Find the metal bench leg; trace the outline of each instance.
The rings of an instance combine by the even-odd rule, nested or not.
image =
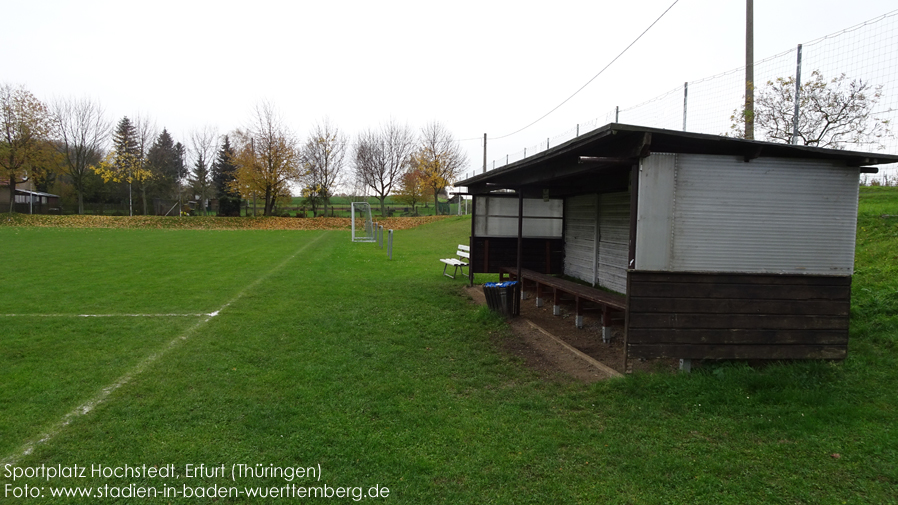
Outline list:
[[[444,270],[443,275],[454,279],[454,276],[450,275],[447,273],[448,263],[444,263]]]

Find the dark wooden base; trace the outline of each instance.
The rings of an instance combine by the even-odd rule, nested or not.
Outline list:
[[[627,352],[629,358],[746,359],[843,359],[847,356],[851,278],[847,276],[817,276],[797,275],[685,273],[629,271],[628,275]]]

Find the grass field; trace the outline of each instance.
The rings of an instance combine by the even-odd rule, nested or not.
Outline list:
[[[183,495],[262,488],[297,494],[299,486],[349,495],[335,501],[348,504],[378,485],[376,503],[898,503],[898,216],[898,192],[888,188],[862,188],[849,358],[841,363],[708,364],[688,375],[639,375],[588,385],[563,378],[544,380],[501,351],[501,339],[511,338],[504,322],[466,300],[460,281],[443,277],[437,259],[448,255],[470,234],[470,218],[450,218],[396,233],[393,261],[373,244],[350,243],[348,230],[76,229],[0,226],[0,402],[0,503],[20,503],[22,494],[41,493],[40,503],[266,503],[313,500],[234,497],[185,499]],[[257,469],[315,467],[315,477],[256,476],[231,478],[231,468],[241,464]],[[92,464],[126,471],[125,466],[173,468],[178,477],[129,473],[123,477],[90,477]],[[10,472],[39,471],[87,466],[85,477],[17,477]],[[188,464],[224,468],[227,474],[187,478]],[[93,498],[51,498],[53,492],[78,486],[91,489]],[[157,491],[157,498],[125,498],[149,487]]]

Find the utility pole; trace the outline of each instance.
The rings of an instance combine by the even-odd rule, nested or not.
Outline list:
[[[251,147],[252,165],[252,169],[255,174],[255,166],[256,162],[254,144],[254,138],[251,138]],[[253,217],[256,217],[256,188],[253,188]]]
[[[746,0],[746,41],[745,50],[746,50],[745,79],[745,139],[754,140],[753,130],[754,122],[754,104],[753,95],[754,87],[753,64],[753,0]]]
[[[482,173],[485,173],[487,168],[487,135],[488,134],[484,133],[483,154],[483,168]]]
[[[802,55],[802,44],[798,44],[797,49],[797,55],[795,87],[794,109],[793,118],[793,127],[792,144],[799,144],[799,139],[798,135],[801,92],[801,77]]]

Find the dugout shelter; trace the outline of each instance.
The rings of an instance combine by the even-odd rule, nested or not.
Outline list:
[[[877,173],[873,165],[898,162],[898,156],[781,144],[619,124],[610,124],[536,155],[455,183],[473,196],[470,281],[479,273],[526,272],[563,276],[622,298],[626,358],[735,359],[843,359],[847,356],[851,281],[853,269],[860,173]]]

